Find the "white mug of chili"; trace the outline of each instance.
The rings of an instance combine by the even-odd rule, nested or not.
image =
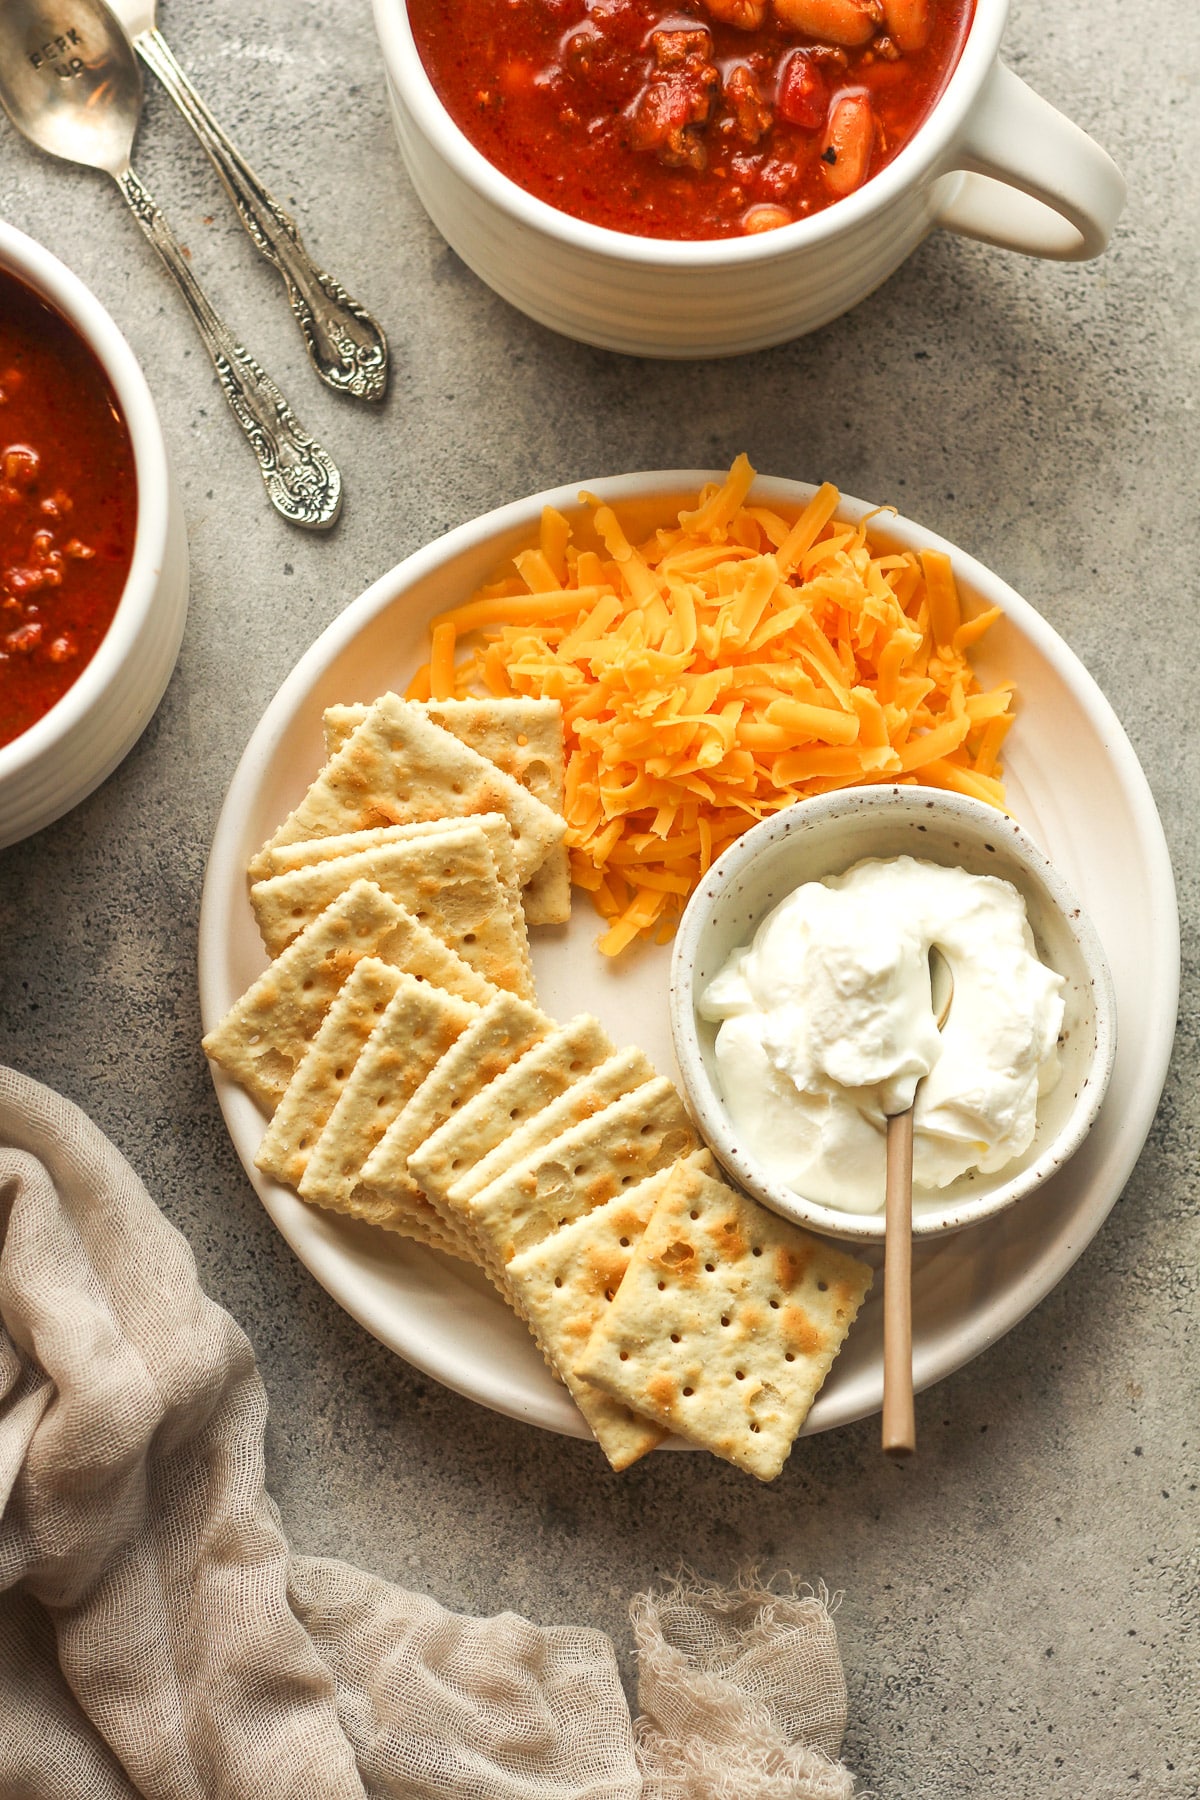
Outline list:
[[[438,229],[468,266],[508,302],[569,337],[625,353],[661,357],[717,356],[761,349],[818,328],[867,297],[937,226],[1024,254],[1060,260],[1087,260],[1103,252],[1125,200],[1124,179],[1104,150],[1021,81],[997,57],[1010,0],[707,0],[688,29],[665,3],[661,30],[653,27],[653,0],[610,0],[586,13],[566,0],[545,0],[543,40],[500,40],[494,65],[481,60],[484,36],[446,0],[373,2],[400,146],[418,196]],[[922,87],[926,110],[898,133],[875,89],[892,66]],[[809,191],[754,153],[783,122],[788,155],[808,136]],[[632,161],[599,163],[589,199],[576,193],[588,142],[612,139],[614,124]],[[692,193],[699,208],[723,180],[735,210],[681,223],[680,196]],[[558,158],[535,168],[536,103]],[[579,122],[581,80],[597,86],[597,112]],[[930,15],[941,67],[920,68]],[[652,193],[652,214],[625,211],[634,188]],[[503,17],[528,20],[532,9],[505,4]],[[652,186],[656,162],[670,172],[661,194]],[[458,20],[454,30],[438,30],[439,7]],[[440,42],[454,43],[454,54],[439,61]],[[413,20],[427,33],[419,49]]]

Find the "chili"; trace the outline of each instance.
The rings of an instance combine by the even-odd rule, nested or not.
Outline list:
[[[838,200],[883,168],[912,136],[932,108],[955,65],[971,21],[972,0],[608,0],[409,0],[411,21],[424,67],[451,117],[492,164],[544,202],[596,224],[645,236],[690,239],[734,236],[788,224]]]
[[[136,479],[132,446],[111,386],[98,360],[67,320],[11,275],[0,275],[0,744],[10,742],[48,711],[85,670],[111,624],[131,566],[136,518]]]

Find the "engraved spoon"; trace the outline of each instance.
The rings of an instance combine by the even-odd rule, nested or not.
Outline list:
[[[885,1250],[883,1394],[881,1441],[884,1453],[894,1459],[906,1458],[915,1452],[915,1419],[912,1368],[911,1268],[912,1238],[912,1185],[914,1100],[906,1110],[888,1117],[886,1141]],[[944,1028],[953,998],[954,983],[952,970],[936,946],[929,951],[931,1002],[939,1032]]]
[[[116,19],[99,0],[5,0],[0,6],[0,100],[16,128],[38,147],[64,160],[104,171],[113,178],[141,227],[177,282],[210,355],[226,399],[255,454],[273,505],[289,522],[320,530],[333,524],[341,507],[341,476],[327,453],[303,430],[277,386],[230,333],[207,299],[170,227],[129,164],[142,101],[141,79],[132,47]]]
[[[154,72],[205,148],[236,208],[244,229],[262,256],[278,270],[286,286],[291,308],[302,332],[311,361],[322,380],[340,392],[369,401],[382,401],[387,385],[388,348],[382,327],[334,278],[314,264],[290,215],[280,206],[212,116],[156,26],[156,0],[111,0],[112,7],[145,65]]]

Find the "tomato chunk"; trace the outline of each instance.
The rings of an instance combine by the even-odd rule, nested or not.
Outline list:
[[[816,130],[824,123],[828,108],[828,88],[814,59],[798,50],[786,59],[781,69],[777,104],[779,116],[791,124],[807,130]]]

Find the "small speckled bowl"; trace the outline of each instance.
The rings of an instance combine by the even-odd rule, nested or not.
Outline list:
[[[933,1236],[991,1217],[1029,1194],[1052,1175],[1081,1145],[1103,1102],[1115,1054],[1115,997],[1109,968],[1096,930],[1047,858],[1013,820],[974,800],[930,788],[874,786],[840,791],[799,803],[748,831],[721,857],[692,896],[676,937],[672,963],[670,1001],[672,1035],[685,1093],[701,1131],[732,1179],[773,1210],[813,1229],[847,1240],[883,1241],[882,1189],[879,1213],[863,1215],[808,1200],[772,1176],[756,1160],[754,1146],[736,1131],[722,1096],[715,1055],[716,1024],[699,1016],[698,999],[734,950],[749,943],[762,918],[797,886],[843,872],[862,859],[908,856],[1005,878],[1021,892],[1040,957],[1065,979],[1065,1016],[1059,1051],[1062,1077],[1039,1104],[1036,1138],[1025,1154],[994,1174],[971,1173],[942,1190],[914,1193],[914,1236]]]

